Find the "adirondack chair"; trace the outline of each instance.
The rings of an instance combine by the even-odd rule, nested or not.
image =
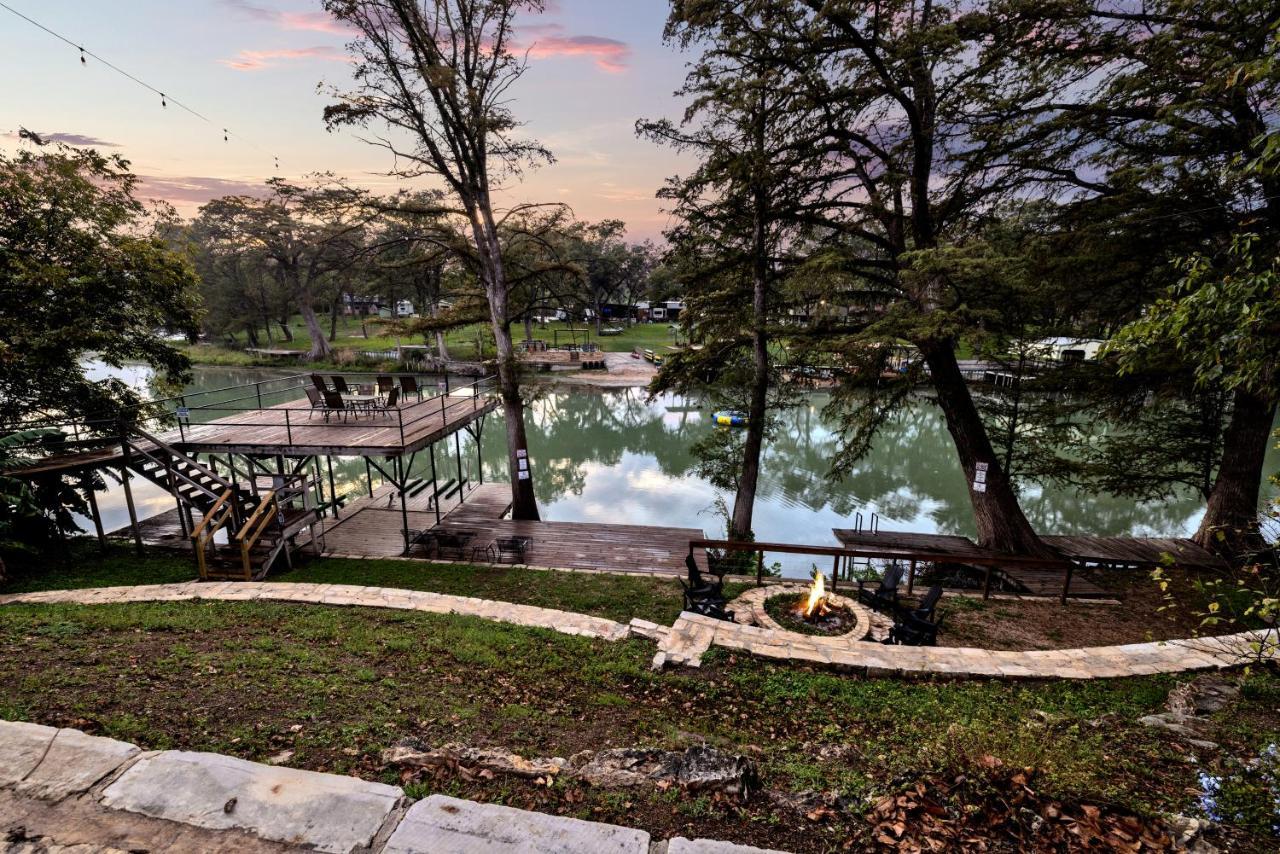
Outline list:
[[[887,567],[877,588],[873,591],[865,589],[865,580],[858,581],[858,601],[876,610],[892,613],[897,606],[898,591],[904,571],[901,565],[895,562]]]
[[[894,623],[884,643],[890,645],[927,646],[935,646],[938,632],[942,625],[944,617],[939,617],[936,621],[922,618],[910,613],[905,613],[895,617]]]
[[[936,585],[931,587],[921,599],[915,608],[909,609],[909,613],[913,616],[926,620],[932,620],[937,605],[941,598],[943,593],[943,589],[941,585]]]

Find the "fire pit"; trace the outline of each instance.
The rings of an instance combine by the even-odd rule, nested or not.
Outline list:
[[[855,600],[827,591],[824,577],[816,570],[813,583],[808,590],[798,591],[794,588],[779,585],[749,592],[755,595],[742,597],[750,599],[751,613],[754,622],[759,626],[781,632],[837,638],[843,641],[862,639],[871,629],[871,614]]]

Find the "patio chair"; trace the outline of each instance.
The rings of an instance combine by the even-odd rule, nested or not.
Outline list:
[[[308,417],[309,419],[314,415],[316,410],[325,411],[325,404],[322,393],[319,389],[307,387],[305,391],[311,407]]]
[[[350,392],[350,390],[345,380],[345,378],[340,375],[333,375],[332,378],[334,390],[341,394],[346,394]]]
[[[394,381],[393,377],[386,375],[378,375],[376,379],[378,394],[384,397],[389,394],[394,387]]]
[[[943,593],[943,589],[941,585],[933,585],[920,600],[916,607],[907,611],[913,616],[926,620],[932,620],[937,605],[941,598]]]
[[[421,400],[422,392],[417,383],[415,377],[409,376],[400,376],[399,381],[401,391],[406,397],[411,394],[415,396],[419,400]]]
[[[319,374],[311,373],[310,378],[316,390],[320,392],[327,390],[327,387],[322,377]]]
[[[921,618],[911,613],[904,613],[895,618],[894,625],[890,630],[888,637],[884,640],[884,644],[891,645],[924,646],[936,646],[937,634],[942,625],[944,617],[940,617],[935,621]]]
[[[394,410],[398,409],[399,401],[399,389],[393,387],[388,394],[384,403],[380,408],[383,414],[385,415]]]
[[[324,406],[323,410],[326,422],[335,414],[340,414],[344,419],[348,409],[342,397],[341,393],[335,390],[326,389],[323,393],[323,402]]]
[[[865,589],[865,580],[859,580],[857,596],[860,602],[876,610],[892,613],[897,608],[898,590],[904,571],[902,566],[895,561],[887,567],[877,588],[873,591]]]
[[[678,578],[684,591],[684,599],[683,610],[721,620],[734,621],[734,613],[726,610],[728,600],[723,594],[723,575],[719,576],[713,581],[704,576],[692,554],[687,554],[685,561],[688,572],[688,581],[682,578]]]

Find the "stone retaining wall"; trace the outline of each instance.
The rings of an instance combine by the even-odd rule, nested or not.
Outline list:
[[[261,764],[217,754],[182,751],[143,752],[133,745],[72,730],[0,720],[0,793],[5,794],[3,836],[37,841],[29,850],[137,850],[142,840],[172,851],[245,851],[244,835],[289,847],[341,854],[357,851],[372,854],[436,854],[447,851],[482,851],[500,854],[652,854],[657,851],[732,854],[769,854],[759,849],[709,840],[674,839],[655,843],[646,831],[434,795],[411,803],[401,788],[350,777]],[[72,827],[43,808],[47,802],[71,802],[99,809],[89,827]],[[170,828],[197,828],[207,832],[202,838],[163,830],[166,822]],[[145,816],[158,821],[142,829],[128,816]]]

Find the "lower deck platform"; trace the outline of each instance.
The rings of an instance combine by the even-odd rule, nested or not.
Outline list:
[[[505,484],[485,484],[469,490],[464,501],[442,509],[443,517],[437,526],[434,510],[410,502],[407,512],[410,529],[423,530],[473,531],[471,546],[485,547],[498,537],[524,536],[531,540],[524,560],[527,565],[552,568],[683,575],[690,541],[705,538],[701,529],[593,523],[513,520],[504,518],[510,506],[510,487]],[[325,555],[398,556],[403,553],[402,518],[398,498],[393,492],[389,507],[386,496],[376,495],[352,506],[339,520],[330,524],[325,530]],[[426,556],[420,547],[413,549],[411,556]]]

